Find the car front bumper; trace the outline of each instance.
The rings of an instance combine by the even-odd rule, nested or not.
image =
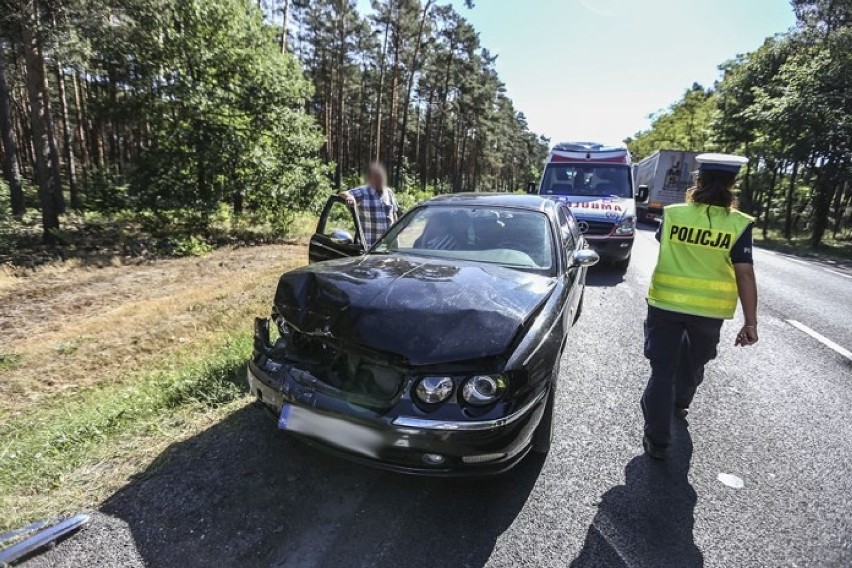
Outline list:
[[[449,421],[410,416],[381,415],[320,391],[285,373],[282,379],[274,378],[252,360],[248,365],[247,377],[250,390],[279,420],[279,425],[297,437],[315,446],[358,462],[403,473],[438,476],[489,475],[503,472],[515,466],[529,452],[532,435],[544,412],[547,388],[533,395],[516,411],[502,418],[484,421]],[[427,462],[429,455],[442,457],[441,463]],[[290,419],[282,418],[282,409],[287,405]]]
[[[593,237],[586,237],[587,244],[603,259],[617,261],[624,260],[630,257],[634,240],[634,235],[626,237],[614,237],[610,236],[597,238]]]

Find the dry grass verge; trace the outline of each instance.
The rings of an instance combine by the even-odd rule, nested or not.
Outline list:
[[[6,275],[0,290],[0,529],[47,514],[96,505],[138,471],[145,468],[169,444],[191,435],[248,401],[243,394],[243,366],[250,349],[251,317],[268,312],[278,275],[305,260],[304,246],[279,245],[238,249],[221,249],[205,257],[158,261],[141,265],[92,269],[60,267],[46,268],[25,277]]]

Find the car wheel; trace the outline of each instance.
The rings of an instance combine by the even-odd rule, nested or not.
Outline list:
[[[531,451],[536,454],[545,455],[548,453],[551,447],[553,434],[553,413],[555,393],[555,388],[552,386],[548,396],[543,415],[532,437]]]

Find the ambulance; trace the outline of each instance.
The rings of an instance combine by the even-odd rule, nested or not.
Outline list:
[[[610,146],[592,142],[564,142],[555,145],[549,154],[537,191],[540,195],[551,198],[567,206],[577,220],[587,242],[602,258],[610,261],[623,270],[629,265],[636,229],[636,205],[634,195],[633,171],[630,154],[626,147]],[[639,195],[640,202],[645,199]]]

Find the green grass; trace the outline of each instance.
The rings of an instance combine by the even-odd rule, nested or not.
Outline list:
[[[115,459],[117,448],[147,441],[163,442],[164,437],[185,433],[187,424],[175,419],[182,415],[187,417],[222,408],[244,396],[244,365],[251,350],[251,334],[245,333],[210,344],[190,357],[177,355],[159,365],[157,369],[138,373],[137,379],[118,386],[105,386],[88,389],[65,399],[54,397],[36,412],[0,424],[0,530],[39,516],[57,512],[86,500],[67,494],[57,501],[50,498],[51,491],[63,489],[64,484],[81,485],[75,474],[78,469]]]
[[[0,371],[4,371],[13,370],[18,368],[22,359],[21,355],[13,353],[6,353],[0,352]]]
[[[203,256],[218,247],[234,245],[242,246],[290,242],[308,238],[315,232],[318,216],[308,211],[283,213],[281,222],[276,225],[255,222],[248,218],[236,219],[227,215],[218,216],[205,227],[195,229],[153,218],[150,212],[120,211],[108,215],[90,212],[65,214],[61,219],[61,228],[53,232],[59,241],[54,247],[42,244],[41,223],[37,210],[29,210],[22,220],[0,216],[0,263],[31,267],[60,259],[78,258],[90,264],[107,264],[113,260],[141,257],[172,257]]]
[[[808,236],[796,236],[789,240],[784,238],[780,230],[768,230],[767,238],[763,240],[761,231],[758,227],[754,232],[754,241],[758,246],[794,255],[805,256],[834,261],[852,261],[852,239],[838,240],[827,239],[816,248],[811,247]]]

